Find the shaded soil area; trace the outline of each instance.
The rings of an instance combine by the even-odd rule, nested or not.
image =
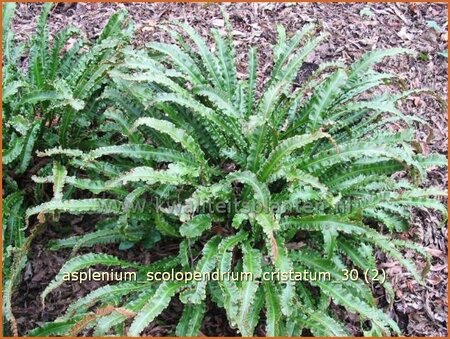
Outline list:
[[[447,4],[388,4],[236,3],[222,5],[230,15],[238,55],[239,71],[245,76],[248,45],[257,45],[261,79],[270,71],[271,53],[269,47],[276,39],[276,23],[284,24],[288,32],[294,32],[307,23],[315,23],[330,34],[329,39],[310,57],[299,75],[299,82],[323,61],[338,60],[349,64],[365,52],[376,48],[407,47],[417,51],[417,55],[392,58],[380,64],[379,69],[397,74],[408,88],[430,88],[438,99],[428,95],[413,94],[403,105],[403,111],[423,118],[430,124],[432,132],[425,128],[419,131],[417,137],[425,152],[433,151],[447,155],[448,126],[446,109],[439,100],[447,102],[447,58],[441,53],[447,50]],[[381,303],[399,324],[406,336],[447,336],[447,298],[447,248],[448,234],[446,225],[440,226],[439,216],[432,211],[414,211],[410,230],[399,235],[399,238],[414,240],[422,244],[433,257],[425,285],[420,285],[395,261],[380,254],[377,259],[386,272],[396,292],[392,308],[384,301],[385,297],[382,291],[376,291]],[[52,33],[69,24],[77,25],[89,38],[95,38],[111,14],[119,8],[127,8],[136,24],[135,46],[142,46],[151,40],[168,42],[169,38],[160,25],[178,20],[188,22],[204,35],[212,27],[224,30],[224,23],[219,4],[149,3],[88,3],[66,4],[59,3],[50,14],[50,25]],[[95,282],[80,284],[65,284],[49,296],[44,310],[38,296],[56,274],[69,255],[67,251],[52,252],[47,247],[48,240],[62,236],[50,227],[33,243],[29,262],[13,299],[13,310],[17,318],[20,334],[24,334],[41,323],[55,319],[74,300],[98,286]],[[97,246],[94,251],[113,254],[128,260],[149,263],[160,257],[177,251],[173,244],[160,244],[150,252],[138,247],[125,251],[119,251],[116,246]],[[160,336],[172,334],[181,313],[181,305],[176,299],[166,311],[145,331],[146,335]],[[26,40],[34,30],[36,16],[40,10],[40,4],[21,3],[14,24],[19,39]],[[237,334],[227,326],[225,314],[211,303],[201,331],[204,335],[233,336]],[[448,177],[445,170],[432,170],[424,184],[446,188]],[[71,219],[72,233],[82,234],[89,219]],[[404,255],[415,259],[419,267],[424,267],[423,260],[408,250]],[[356,323],[356,317],[345,313],[346,323]],[[265,335],[261,328],[256,334]]]

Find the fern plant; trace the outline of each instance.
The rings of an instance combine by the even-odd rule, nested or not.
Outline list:
[[[177,296],[185,306],[175,332],[179,336],[196,336],[199,332],[209,299],[225,310],[229,325],[245,336],[253,336],[258,325],[263,327],[267,336],[300,336],[306,330],[317,336],[349,336],[345,325],[332,310],[331,304],[358,315],[361,320],[361,331],[370,336],[401,334],[398,326],[378,305],[372,293],[372,284],[363,278],[346,280],[346,270],[355,269],[361,273],[377,267],[374,255],[377,248],[401,263],[421,283],[426,272],[401,253],[405,249],[414,249],[427,261],[429,256],[419,245],[395,238],[395,233],[408,229],[410,207],[438,210],[446,221],[446,208],[436,198],[447,194],[437,189],[420,187],[429,167],[446,166],[446,157],[438,154],[424,155],[416,148],[414,128],[425,121],[401,112],[396,104],[416,90],[397,92],[394,75],[377,72],[372,67],[383,58],[410,51],[402,49],[380,50],[367,53],[350,66],[335,62],[322,64],[310,77],[299,84],[296,78],[304,60],[326,38],[325,34],[315,35],[315,28],[308,25],[291,37],[278,25],[278,40],[273,49],[273,67],[267,80],[257,86],[257,50],[249,49],[247,78],[238,77],[230,26],[225,36],[213,29],[214,50],[191,26],[179,22],[176,29],[169,29],[176,43],[151,42],[145,49],[124,48],[121,63],[107,73],[113,82],[104,93],[103,129],[115,143],[95,148],[52,148],[38,154],[54,160],[52,174],[33,177],[38,184],[53,184],[53,198],[26,211],[27,220],[36,215],[41,223],[62,213],[105,215],[92,232],[52,243],[53,248],[73,248],[71,257],[41,295],[43,303],[48,294],[63,283],[65,274],[97,265],[134,269],[138,280],[108,284],[75,301],[58,319],[32,331],[28,335],[75,335],[88,330],[95,335],[140,335]],[[101,243],[120,243],[123,250],[141,242],[150,249],[159,238],[179,243],[179,253],[149,264],[124,261],[107,254],[76,254],[79,248]],[[185,272],[251,272],[253,280],[148,281],[146,273],[171,270]],[[289,271],[329,272],[331,280],[263,280],[265,276]],[[392,286],[382,281],[388,299],[393,302]],[[85,200],[73,197],[74,192],[84,192]],[[389,92],[380,90],[389,83]]]
[[[107,79],[106,74],[118,60],[117,50],[131,38],[132,27],[124,12],[116,13],[93,44],[76,37],[81,35],[75,27],[69,26],[56,33],[50,43],[47,19],[53,5],[49,3],[44,5],[36,25],[36,32],[28,44],[16,43],[13,32],[10,28],[10,23],[15,11],[15,3],[6,3],[3,12],[3,42],[4,60],[2,85],[3,89],[3,142],[8,146],[3,153],[3,164],[14,166],[16,173],[23,173],[28,168],[33,150],[59,146],[79,145],[86,136],[81,136],[82,129],[95,124],[96,103]],[[76,131],[71,131],[72,125],[78,126]]]
[[[59,145],[76,146],[81,144],[98,145],[104,142],[96,136],[85,132],[97,125],[99,99],[108,79],[107,71],[112,69],[120,56],[118,52],[129,40],[133,31],[133,27],[125,12],[119,12],[113,15],[95,42],[87,41],[75,27],[66,27],[50,37],[47,20],[53,4],[49,3],[44,4],[36,24],[36,30],[29,41],[17,42],[11,24],[16,8],[16,3],[7,3],[3,5],[2,28],[3,65],[2,82],[3,95],[2,100],[2,130],[3,152],[2,156],[3,178],[3,241],[4,315],[13,325],[13,333],[17,332],[11,309],[11,298],[12,288],[20,278],[21,268],[25,265],[28,246],[33,236],[29,236],[27,240],[24,232],[26,208],[41,202],[43,191],[39,186],[35,190],[29,188],[30,174],[38,171],[51,173],[52,166],[42,162],[35,162],[34,152]]]

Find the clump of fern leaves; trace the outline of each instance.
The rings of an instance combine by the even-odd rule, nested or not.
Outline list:
[[[104,107],[102,130],[115,142],[101,147],[51,148],[38,155],[54,159],[52,174],[34,177],[36,183],[53,183],[53,199],[27,210],[26,218],[64,213],[106,215],[92,233],[54,242],[53,248],[72,247],[72,256],[42,294],[42,300],[63,282],[63,273],[79,271],[94,265],[117,266],[137,270],[140,281],[107,285],[74,302],[57,320],[32,331],[29,335],[74,335],[87,328],[97,335],[112,334],[138,336],[168,305],[176,294],[185,307],[175,333],[180,336],[194,336],[198,334],[209,298],[225,310],[229,324],[244,336],[252,336],[258,324],[264,325],[267,336],[300,336],[305,328],[319,336],[346,336],[347,329],[330,309],[331,302],[358,315],[363,323],[361,330],[367,335],[401,334],[398,325],[378,307],[370,286],[363,279],[344,281],[344,269],[378,269],[373,255],[378,248],[399,262],[421,283],[426,272],[420,272],[413,262],[402,254],[402,249],[414,249],[428,261],[428,255],[419,245],[397,239],[394,234],[408,228],[410,207],[436,209],[446,221],[446,208],[436,198],[447,194],[435,188],[420,188],[429,168],[446,165],[446,156],[420,154],[415,145],[414,127],[427,122],[401,112],[396,104],[414,91],[396,92],[376,90],[388,82],[395,86],[395,75],[376,72],[372,67],[383,58],[410,52],[401,48],[368,52],[350,66],[325,62],[299,86],[294,82],[303,62],[326,37],[308,25],[291,37],[279,26],[271,74],[256,94],[257,53],[254,47],[249,50],[247,79],[240,79],[237,74],[232,37],[213,30],[214,53],[205,40],[190,26],[178,22],[178,30],[170,29],[176,44],[152,42],[144,49],[123,48],[122,62],[107,72],[112,81],[102,96]],[[171,271],[250,272],[259,279],[264,272],[329,271],[333,281],[241,281],[151,282],[144,280],[147,271]],[[77,249],[100,243],[120,243],[123,249],[143,241],[150,249],[158,237],[179,243],[179,254],[147,265],[120,260],[110,255],[92,253],[76,256]],[[71,197],[74,191],[86,192],[90,198],[76,199]],[[392,294],[392,287],[386,281],[383,286],[388,296]],[[226,209],[203,209],[225,203]],[[404,126],[399,132],[389,128],[394,124]],[[389,233],[383,234],[378,225],[385,225]]]
[[[73,147],[82,144],[97,145],[103,141],[99,137],[85,132],[97,125],[98,102],[108,80],[107,73],[120,59],[119,51],[123,45],[128,43],[133,32],[133,26],[123,11],[114,14],[97,39],[93,42],[87,41],[77,28],[70,26],[58,31],[51,38],[47,21],[53,4],[49,3],[44,4],[36,23],[36,30],[29,41],[17,42],[11,23],[16,9],[16,3],[7,3],[3,5],[2,25],[3,69],[2,76],[2,131],[3,151],[2,155],[3,177],[3,245],[4,313],[6,320],[13,322],[13,334],[17,334],[14,318],[11,311],[11,298],[12,288],[20,278],[21,269],[25,265],[28,246],[33,237],[33,233],[26,239],[24,230],[26,208],[42,202],[43,187],[29,188],[31,172],[51,173],[52,167],[45,162],[36,162],[35,151],[57,146]]]

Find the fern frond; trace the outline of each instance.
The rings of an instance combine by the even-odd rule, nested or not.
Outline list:
[[[128,334],[130,336],[138,336],[145,328],[152,321],[168,306],[172,296],[176,294],[183,286],[185,282],[163,282],[158,288],[153,295],[142,308],[138,313],[134,319],[129,329]]]
[[[204,302],[199,304],[190,304],[184,306],[183,313],[177,325],[175,334],[180,337],[194,337],[198,336],[198,333],[200,329],[201,324],[205,314],[205,306]]]
[[[201,214],[195,216],[189,221],[183,224],[180,228],[180,233],[183,237],[192,238],[198,237],[212,226],[212,219],[210,215],[205,214]]]
[[[65,280],[65,276],[71,273],[80,271],[80,270],[96,265],[116,266],[133,268],[138,269],[142,267],[140,265],[121,260],[113,256],[105,254],[100,254],[88,253],[71,259],[64,264],[60,271],[57,275],[52,281],[44,290],[41,294],[41,299],[44,304],[45,299],[48,294],[63,283]]]
[[[281,322],[281,314],[282,316],[281,307],[281,301],[279,296],[280,294],[275,285],[271,282],[267,282],[263,284],[263,286],[265,292],[265,296],[266,318],[266,335],[270,337],[276,337],[281,335],[281,328],[280,330]]]
[[[195,271],[200,272],[202,276],[201,280],[195,282],[184,291],[180,294],[180,300],[184,303],[200,304],[206,297],[206,290],[207,280],[203,278],[203,274],[213,271],[217,264],[217,258],[216,254],[217,250],[220,240],[221,239],[217,237],[213,237],[206,243],[202,251],[202,257],[197,264]]]
[[[243,271],[251,273],[252,277],[243,281],[240,291],[240,299],[241,301],[239,311],[237,324],[242,336],[252,336],[253,334],[255,324],[251,324],[250,320],[251,308],[255,300],[255,296],[259,287],[259,283],[255,280],[260,277],[262,273],[262,256],[260,252],[252,247],[248,244],[244,244],[243,249]]]
[[[140,126],[144,125],[152,128],[160,132],[168,134],[175,142],[179,143],[195,157],[200,164],[206,164],[205,156],[199,145],[195,141],[191,136],[187,134],[184,130],[176,128],[173,124],[167,121],[150,118],[139,118],[134,124],[132,129],[135,130]]]

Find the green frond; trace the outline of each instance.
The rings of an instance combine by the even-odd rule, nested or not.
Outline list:
[[[75,236],[64,239],[60,239],[53,241],[50,245],[50,249],[54,250],[58,250],[64,248],[73,248],[72,252],[74,253],[78,249],[84,247],[91,247],[97,244],[108,244],[120,242],[123,238],[123,236],[119,230],[102,229],[80,236]]]
[[[263,286],[265,293],[266,320],[266,335],[270,337],[276,337],[281,335],[281,328],[280,330],[281,322],[281,315],[282,317],[281,309],[281,305],[280,294],[275,285],[271,282],[264,282]]]
[[[234,327],[236,326],[238,319],[237,319],[239,311],[239,300],[235,297],[240,294],[238,287],[235,281],[231,279],[225,279],[219,282],[219,285],[222,292],[224,308],[225,308],[229,322]],[[244,232],[239,232],[238,234],[226,238],[219,244],[218,263],[217,265],[220,272],[233,272],[232,267],[232,253],[236,245],[246,240],[248,234]]]
[[[23,145],[22,150],[20,157],[21,159],[19,165],[17,169],[17,173],[23,173],[27,169],[32,157],[32,153],[35,147],[36,142],[39,134],[41,130],[41,121],[36,121],[24,137]]]
[[[217,108],[221,109],[224,113],[232,118],[239,119],[240,117],[240,112],[236,110],[232,102],[228,101],[224,95],[218,91],[210,88],[202,88],[195,93],[199,95],[206,97],[217,106]]]
[[[308,318],[305,321],[305,326],[310,329],[315,336],[323,336],[344,337],[348,337],[349,334],[346,328],[339,322],[324,312],[317,310],[313,310],[305,309]]]
[[[255,199],[260,202],[263,208],[268,208],[270,201],[270,193],[266,185],[261,182],[257,179],[256,175],[249,171],[242,172],[235,172],[228,175],[227,179],[231,181],[238,181],[249,185],[253,190],[255,194]]]
[[[218,61],[216,57],[212,54],[210,50],[207,46],[205,41],[192,27],[185,23],[177,23],[184,31],[188,36],[195,44],[198,49],[198,52],[206,68],[212,83],[215,87],[223,90],[224,88],[223,79],[221,69]]]
[[[282,70],[282,66],[284,66],[288,60],[296,50],[301,40],[310,33],[314,29],[313,25],[307,24],[299,31],[288,41],[286,41],[286,32],[284,26],[277,24],[278,40],[277,44],[274,49],[274,67],[271,75],[271,79],[278,79]]]
[[[155,213],[155,226],[158,231],[162,234],[171,237],[175,238],[179,238],[180,237],[180,233],[178,229],[168,221],[167,221],[161,213]]]
[[[383,334],[388,335],[391,333],[400,334],[401,332],[397,324],[384,313],[380,310],[369,306],[368,304],[354,296],[337,284],[331,284],[321,281],[317,281],[316,283],[321,289],[325,293],[331,297],[333,301],[349,310],[358,314],[364,319],[370,320],[375,328]]]
[[[252,47],[254,48],[250,48],[248,56],[249,61],[248,64],[248,74],[249,74],[247,87],[246,104],[246,116],[248,117],[253,113],[254,107],[256,80],[257,65],[256,48]]]
[[[94,332],[94,336],[102,336],[106,334],[112,327],[121,323],[127,319],[128,317],[122,313],[115,311],[108,315],[102,317],[98,319]],[[155,292],[155,288],[148,286],[146,290],[137,295],[136,297],[130,298],[131,300],[124,305],[125,309],[131,312],[136,312],[142,309],[142,308]]]
[[[26,336],[35,337],[61,336],[62,336],[67,334],[75,325],[83,317],[79,316],[81,317],[76,317],[66,321],[50,322],[44,324],[28,332]]]
[[[283,84],[283,86],[288,86],[294,79],[297,73],[307,56],[315,50],[324,39],[329,35],[324,33],[310,40],[284,65],[279,73],[272,75],[272,79],[274,79],[274,84]]]
[[[67,173],[67,172],[66,168],[59,163],[55,161],[53,168],[53,200],[56,201],[62,201],[63,195],[63,190]]]
[[[4,58],[8,63],[4,63],[4,67],[8,65],[9,62],[14,62],[13,58],[14,40],[14,32],[10,28],[12,19],[15,13],[17,7],[16,3],[6,3],[2,5],[2,49]],[[5,96],[3,96],[4,101]]]
[[[365,54],[356,62],[351,67],[347,82],[347,87],[352,88],[356,80],[365,72],[376,63],[382,60],[383,58],[400,54],[411,53],[411,50],[406,49],[402,48],[391,48],[393,49],[377,50],[368,52]]]
[[[178,46],[174,45],[166,44],[158,42],[151,42],[146,46],[169,57],[171,61],[177,68],[184,73],[193,84],[204,84],[206,81],[203,76],[201,71],[198,67],[194,60],[187,54],[181,50]]]
[[[194,167],[190,167],[181,163],[170,163],[167,170],[155,170],[151,167],[143,166],[134,168],[128,172],[122,174],[106,183],[106,188],[113,188],[117,186],[125,185],[131,182],[137,182],[142,181],[149,185],[158,183],[178,185],[191,183],[193,178],[199,177],[199,168]]]
[[[184,237],[191,238],[195,238],[200,236],[207,230],[212,227],[212,219],[210,215],[206,214],[201,214],[195,216],[189,221],[181,225],[180,230],[180,234]]]
[[[140,334],[145,328],[151,322],[168,306],[171,299],[183,286],[185,282],[163,282],[157,289],[138,313],[131,324],[127,334],[130,336],[139,336]]]
[[[240,300],[241,300],[239,309],[237,325],[242,336],[253,336],[254,326],[250,321],[251,308],[255,301],[255,298],[259,285],[256,279],[261,277],[262,273],[262,257],[261,252],[253,248],[249,244],[245,244],[242,248],[243,254],[243,272],[248,272],[252,275],[251,279],[246,279],[242,281],[242,285],[240,289]]]
[[[149,284],[143,284],[132,282],[126,282],[124,283],[119,283],[112,285],[107,285],[96,289],[85,296],[79,299],[73,303],[69,305],[63,318],[64,319],[71,318],[78,313],[82,312],[79,310],[84,310],[89,307],[93,304],[106,298],[119,297],[135,292],[141,291],[145,289],[149,289]]]
[[[112,199],[82,199],[78,200],[72,199],[74,200],[50,201],[28,209],[27,209],[25,216],[27,221],[30,216],[42,213],[42,214],[46,214],[58,211],[59,212],[64,212],[74,214],[87,214],[91,213],[95,214],[99,213],[108,214],[120,214],[122,211],[122,204],[120,201]]]
[[[228,38],[226,39],[222,38],[222,37],[218,30],[214,29],[213,28],[212,33],[217,49],[216,53],[219,63],[223,80],[223,87],[231,98],[236,94],[237,81],[237,72],[236,68],[235,61],[234,49],[232,43]]]
[[[185,305],[183,309],[183,313],[177,325],[175,334],[180,337],[197,337],[205,314],[205,303],[199,303],[201,304]]]
[[[41,294],[41,299],[44,304],[45,299],[48,294],[62,284],[66,280],[65,278],[69,273],[77,272],[81,270],[95,265],[116,266],[133,268],[137,269],[142,266],[122,260],[121,260],[113,256],[105,254],[100,254],[88,253],[71,259],[64,264],[57,275],[52,281],[44,290]]]
[[[303,147],[319,139],[329,137],[329,135],[320,131],[318,131],[312,134],[305,134],[293,137],[286,139],[279,144],[269,155],[266,161],[262,164],[259,176],[262,181],[266,180],[272,173],[276,171],[281,167],[283,163],[283,159],[295,150]]]
[[[206,297],[206,291],[207,279],[203,278],[205,274],[213,271],[217,264],[217,249],[220,242],[220,238],[216,237],[212,237],[204,246],[202,252],[202,256],[196,265],[195,272],[199,272],[202,274],[202,278],[199,280],[194,280],[194,283],[187,287],[187,289],[180,294],[180,300],[186,304],[190,303],[195,304],[200,304]]]
[[[315,90],[313,95],[306,105],[305,109],[300,111],[300,121],[304,123],[306,117],[308,126],[308,130],[313,132],[322,125],[323,121],[327,116],[327,110],[332,107],[333,100],[339,95],[340,89],[343,85],[347,77],[345,72],[341,70],[338,70],[328,78]]]
[[[158,131],[169,135],[175,142],[179,143],[188,151],[195,157],[200,164],[206,164],[205,156],[199,145],[195,141],[187,132],[181,129],[177,128],[171,123],[167,121],[150,118],[140,118],[133,124],[132,130],[136,130],[140,126],[144,125],[152,128]]]
[[[126,10],[120,10],[112,15],[98,37],[98,41],[104,40],[108,38],[114,37],[117,35],[125,34],[128,32],[123,28],[129,24],[129,20],[128,15]]]

